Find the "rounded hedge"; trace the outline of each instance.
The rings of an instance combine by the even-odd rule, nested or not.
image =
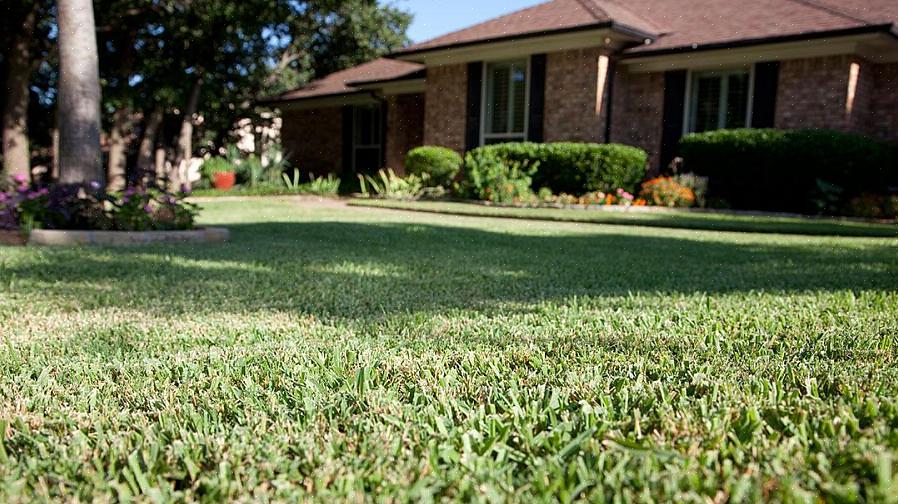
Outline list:
[[[679,150],[686,170],[709,178],[708,197],[710,201],[725,202],[727,206],[739,209],[807,213],[843,213],[851,199],[863,193],[888,193],[889,187],[898,184],[898,146],[855,134],[824,130],[736,129],[688,135],[681,140]]]
[[[532,187],[536,189],[547,187],[555,193],[563,193],[578,195],[596,191],[610,192],[620,188],[633,193],[645,177],[648,158],[646,152],[638,148],[615,144],[571,143],[525,143],[507,143],[481,147],[472,152],[487,152],[508,162],[524,163],[539,166],[533,176]]]
[[[458,174],[463,163],[462,157],[456,152],[448,148],[432,146],[424,146],[410,150],[406,156],[405,167],[407,174],[419,176],[429,187],[443,186],[448,187]]]

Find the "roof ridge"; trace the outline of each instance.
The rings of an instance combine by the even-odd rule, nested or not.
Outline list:
[[[629,26],[627,23],[622,22],[604,8],[601,4],[601,2],[612,4],[617,8],[627,12],[630,15],[638,19],[647,26],[654,30],[656,35],[660,35],[669,32],[657,23],[635,12],[624,3],[616,0],[577,0],[580,4],[590,12],[597,20],[610,19],[614,24]],[[597,9],[604,17],[596,14]]]
[[[598,3],[593,0],[576,0],[579,4],[591,14],[596,21],[602,21],[606,19],[612,19],[608,12],[601,8]]]
[[[494,22],[503,18],[519,14],[544,5],[552,3],[558,0],[544,0],[534,5],[509,12],[484,20],[480,22],[457,29],[422,41],[413,43],[410,47],[413,47],[430,43],[432,41],[448,37],[471,29],[479,26]],[[575,0],[579,2],[581,0]]]
[[[871,20],[858,17],[832,6],[818,4],[813,0],[787,0],[795,3],[821,11],[825,12],[832,15],[867,25],[874,24]]]

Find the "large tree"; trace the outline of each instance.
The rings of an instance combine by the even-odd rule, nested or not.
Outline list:
[[[58,112],[59,130],[59,163],[60,183],[104,182],[106,177],[101,162],[100,135],[100,111],[101,91],[99,79],[99,67],[95,28],[93,5],[91,0],[57,0],[57,20],[59,32],[59,63],[60,67]]]

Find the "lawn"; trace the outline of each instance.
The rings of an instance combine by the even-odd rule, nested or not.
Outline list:
[[[651,212],[638,209],[630,211],[604,211],[597,209],[516,208],[457,202],[377,200],[355,199],[350,205],[405,210],[452,215],[574,222],[721,231],[798,234],[807,235],[861,236],[874,237],[898,237],[898,223],[882,223],[833,218],[790,217],[771,215],[760,216],[666,209],[655,209]]]
[[[230,227],[234,241],[224,246],[159,246],[119,249],[0,249],[0,501],[63,500],[305,500],[425,500],[541,501],[545,500],[738,502],[764,500],[886,501],[898,495],[898,245],[895,238],[846,238],[719,232],[436,215],[273,199],[205,201],[202,222]]]

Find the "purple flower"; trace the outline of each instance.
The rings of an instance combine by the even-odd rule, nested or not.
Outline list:
[[[45,187],[39,190],[38,193],[41,196],[45,196],[49,195],[49,189]]]
[[[148,214],[152,214],[153,210],[151,206],[148,204],[143,207],[144,211]]]
[[[134,195],[137,194],[137,190],[133,187],[128,187],[124,192],[125,197],[129,197]]]
[[[123,197],[122,202],[124,204],[128,204],[130,202],[130,198],[128,196],[124,196],[126,197]]]
[[[98,190],[102,187],[100,183],[97,181],[92,181],[89,183],[89,187],[93,190],[97,191]]]
[[[27,175],[21,174],[15,174],[13,177],[13,181],[18,184],[23,185],[27,183],[28,179]]]
[[[191,191],[190,186],[189,188],[187,184],[183,184],[183,182],[180,187],[180,192],[184,194],[190,194]]]

